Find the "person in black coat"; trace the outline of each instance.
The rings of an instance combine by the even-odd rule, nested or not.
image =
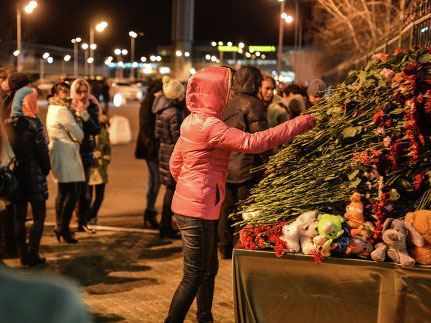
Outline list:
[[[169,163],[175,145],[180,135],[180,127],[183,120],[182,116],[181,103],[184,99],[184,86],[178,81],[165,76],[163,79],[163,95],[157,97],[154,102],[152,110],[156,115],[155,137],[158,141],[160,145],[159,152],[159,168],[161,184],[166,185],[166,190],[163,202],[162,217],[160,229],[160,236],[175,239],[180,238],[177,232],[172,229],[172,218],[173,214],[171,208],[172,199],[175,191],[176,183],[170,172]]]
[[[232,222],[228,217],[234,210],[237,203],[248,196],[251,188],[262,178],[263,172],[251,173],[250,171],[254,168],[262,165],[269,156],[269,152],[260,155],[256,154],[249,154],[238,152],[232,152],[229,161],[225,200],[222,207],[219,223],[219,232],[220,250],[224,258],[230,258],[234,244]],[[228,103],[223,112],[223,118],[226,125],[239,129],[246,132],[253,133],[268,129],[267,119],[264,104],[257,98],[257,94],[262,81],[262,74],[258,68],[251,66],[242,66],[234,76],[233,89],[235,95]]]
[[[37,95],[30,87],[24,86],[16,91],[13,99],[11,117],[5,121],[7,131],[10,142],[15,154],[17,162],[14,172],[18,182],[19,190],[16,202],[15,229],[15,233],[21,264],[25,266],[34,266],[46,263],[45,258],[39,256],[39,247],[43,232],[46,213],[46,201],[48,197],[48,189],[46,177],[49,173],[50,169],[50,163],[47,140],[44,133],[43,126],[40,120],[37,116],[38,109],[37,104]],[[31,204],[33,215],[33,224],[30,235],[28,245],[25,224],[29,202]]]
[[[1,258],[14,258],[18,256],[18,252],[14,234],[14,226],[15,204],[11,203],[8,203],[5,210],[0,211],[0,232]],[[7,66],[0,68],[0,116],[1,122],[9,118],[11,110],[14,92],[8,84],[11,83],[12,88],[19,88],[22,86],[21,81],[15,77],[11,80],[8,80],[14,72],[14,68]]]
[[[155,209],[155,203],[160,187],[158,153],[158,142],[155,137],[155,130],[156,116],[152,111],[152,107],[155,99],[162,94],[162,82],[158,80],[153,82],[149,86],[148,91],[143,101],[142,101],[139,113],[139,129],[135,151],[135,157],[138,159],[144,159],[146,162],[148,170],[148,177],[146,197],[147,203],[144,213],[144,226],[148,224],[154,229],[159,229],[159,225],[157,222],[157,212]]]

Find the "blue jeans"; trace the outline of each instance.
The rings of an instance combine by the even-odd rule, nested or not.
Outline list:
[[[184,262],[183,269],[183,277],[172,299],[168,315],[165,322],[183,322],[186,315],[196,296],[197,301],[197,316],[198,322],[213,322],[212,311],[212,305],[215,279],[218,269],[217,240],[217,220],[206,220],[175,214],[177,224],[181,232],[183,243]]]
[[[147,198],[147,205],[146,209],[152,211],[156,210],[155,209],[155,204],[160,187],[159,170],[159,164],[157,159],[155,160],[148,160],[148,159],[144,161],[146,161],[148,169],[148,179],[146,196]]]

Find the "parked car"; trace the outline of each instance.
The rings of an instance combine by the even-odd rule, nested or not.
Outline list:
[[[140,82],[133,82],[123,80],[112,83],[111,92],[113,99],[114,106],[118,107],[122,105],[126,104],[130,101],[141,101],[146,93],[146,87]]]

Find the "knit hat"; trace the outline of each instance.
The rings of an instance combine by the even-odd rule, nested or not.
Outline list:
[[[37,96],[33,89],[27,86],[24,86],[15,92],[12,104],[12,109],[11,116],[22,116],[35,117],[38,113]]]
[[[162,79],[163,85],[163,94],[169,99],[174,100],[178,98],[183,94],[184,94],[184,87],[180,82],[165,75]]]
[[[310,83],[307,90],[307,94],[310,96],[317,97],[323,97],[326,89],[326,84],[323,80],[319,79],[315,79],[310,82]]]
[[[12,73],[8,78],[8,82],[9,88],[11,91],[15,91],[24,86],[30,83],[30,79],[28,78],[26,74],[22,73],[14,72],[16,73]]]

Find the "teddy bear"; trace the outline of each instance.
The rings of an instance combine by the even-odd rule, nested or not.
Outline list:
[[[418,263],[427,265],[431,265],[431,210],[418,210],[418,211],[407,213],[405,218],[405,222],[415,228],[423,238],[425,243],[422,247],[414,245],[409,247],[409,253]],[[410,234],[409,238],[412,240],[412,236]]]
[[[321,256],[326,257],[331,255],[331,251],[335,249],[340,252],[347,247],[348,243],[345,239],[338,241],[341,243],[337,243],[337,239],[341,238],[346,231],[343,225],[344,219],[340,216],[333,215],[329,214],[324,214],[319,217],[318,222],[318,235],[312,239],[313,241],[315,249]]]
[[[289,224],[283,226],[282,230],[283,234],[280,239],[287,243],[288,252],[298,252],[302,250],[303,253],[308,255],[313,253],[314,249],[313,239],[317,234],[317,211],[310,211],[304,213],[297,217],[294,221]]]
[[[424,245],[424,240],[420,234],[409,224],[399,219],[387,218],[384,223],[382,231],[382,242],[377,244],[374,251],[371,254],[371,258],[376,261],[384,261],[386,256],[386,255],[396,263],[400,264],[403,266],[412,266],[415,264],[415,260],[407,254],[406,241],[407,233],[410,232],[413,244],[420,247]]]

